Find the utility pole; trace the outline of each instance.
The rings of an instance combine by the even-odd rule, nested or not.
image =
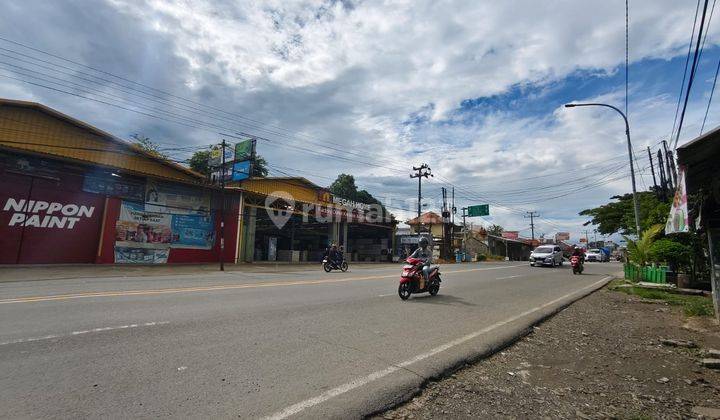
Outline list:
[[[463,232],[462,247],[463,253],[465,250],[466,234],[467,230],[466,223],[466,219],[467,215],[466,210],[467,212],[467,207],[466,207],[461,208],[462,213],[463,225],[462,233]]]
[[[447,195],[447,189],[444,187],[441,188],[443,203],[442,209],[443,229],[443,242],[442,257],[445,259],[449,259],[450,255],[451,243],[451,231],[452,227],[450,223],[451,212],[448,206]]]
[[[675,178],[673,175],[673,171],[671,165],[671,159],[670,154],[672,153],[668,150],[667,141],[663,140],[663,147],[665,154],[666,176],[667,181],[668,185],[670,191],[674,191]]]
[[[413,167],[413,171],[417,172],[413,174],[410,174],[410,178],[418,178],[418,204],[417,208],[418,226],[418,236],[420,233],[420,219],[422,206],[421,202],[422,198],[422,194],[421,183],[422,178],[428,178],[433,176],[431,172],[431,168],[426,164],[422,164],[421,166],[417,167]]]
[[[594,241],[595,247],[598,247],[597,234],[597,229],[593,229],[594,237]]]
[[[528,216],[523,216],[526,218],[530,218],[531,236],[531,237],[534,243],[535,237],[535,229],[534,218],[539,216],[536,211],[528,211]]]
[[[455,189],[453,185],[452,190],[452,202],[451,215],[452,219],[451,221],[454,227],[454,216],[457,212],[457,208],[455,206]]]
[[[221,189],[221,210],[220,233],[220,271],[224,271],[224,244],[225,208],[225,187],[226,167],[225,154],[226,142],[223,138],[221,145],[221,151],[222,155],[221,160],[222,161],[221,168],[222,168],[221,173],[220,179]]]
[[[586,242],[586,246],[589,248],[590,243],[589,242],[589,238],[588,236],[589,232],[588,230],[584,230],[583,232],[585,235]]]
[[[650,163],[650,167],[652,175],[653,181],[654,190],[657,196],[658,194],[659,196],[658,191],[657,184],[654,167],[652,154],[649,146],[648,145],[647,150]]]
[[[663,160],[662,151],[658,149],[657,156],[657,161],[659,173],[663,201],[666,201],[667,199],[668,188],[667,181],[663,164]]]

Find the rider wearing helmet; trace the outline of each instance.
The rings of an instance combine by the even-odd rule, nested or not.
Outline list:
[[[579,257],[580,263],[583,263],[584,261],[585,255],[581,248],[579,248],[576,244],[573,248],[573,251],[571,256],[575,256]]]
[[[331,262],[335,265],[339,267],[342,262],[343,257],[341,252],[338,249],[338,248],[337,244],[333,243],[329,252],[329,258]]]
[[[419,240],[418,247],[413,253],[410,257],[423,260],[423,267],[422,272],[424,281],[428,281],[431,267],[432,259],[432,250],[428,246],[428,239],[422,236]],[[420,286],[423,288],[424,284]]]

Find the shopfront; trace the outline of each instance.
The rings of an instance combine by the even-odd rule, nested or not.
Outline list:
[[[343,248],[347,258],[353,261],[387,261],[391,256],[393,230],[396,224],[389,215],[361,205],[333,197],[327,190],[303,178],[276,178],[253,179],[237,184],[233,187],[241,191],[244,197],[240,217],[242,221],[237,245],[239,262],[271,261],[294,262],[320,261],[328,247],[334,243]]]
[[[131,264],[193,263],[220,261],[220,195],[218,191],[203,184],[203,177],[188,169],[152,155],[93,127],[38,104],[0,100],[0,228],[0,264],[112,263]],[[225,261],[234,262],[237,231],[237,218],[227,217],[225,228]],[[227,214],[237,214],[239,207],[239,194],[228,193],[226,202]]]

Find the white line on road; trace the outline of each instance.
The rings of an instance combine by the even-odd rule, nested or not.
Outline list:
[[[264,418],[266,420],[281,420],[299,413],[306,409],[322,403],[334,397],[345,393],[382,378],[416,363],[429,358],[437,354],[467,342],[489,332],[518,320],[533,313],[554,305],[572,296],[596,287],[613,277],[610,276],[583,288],[570,293],[517,315],[439,346],[405,361],[362,377],[357,378],[349,382],[327,391],[317,396],[295,404]]]
[[[522,275],[511,275],[513,276],[508,276],[496,278],[496,280],[510,279],[512,278],[525,277]]]
[[[23,339],[18,339],[4,342],[0,342],[0,346],[5,345],[23,343],[39,341],[60,338],[70,337],[85,334],[125,329],[163,325],[168,324],[168,321],[163,321],[159,322],[149,322],[138,324],[132,324],[110,327],[103,327],[86,330],[74,331],[69,334],[52,335],[48,335],[40,337],[27,338]]]

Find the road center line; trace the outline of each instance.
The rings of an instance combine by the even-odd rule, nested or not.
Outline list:
[[[238,289],[247,289],[267,287],[293,286],[325,284],[359,281],[374,280],[399,277],[399,273],[387,275],[309,280],[283,281],[275,281],[260,283],[238,284],[233,284],[176,288],[136,290],[79,293],[73,294],[26,297],[0,299],[0,304],[23,303],[66,300],[83,298],[102,297],[136,296],[180,293],[199,292]],[[526,265],[521,265],[488,267],[451,271],[447,271],[441,274],[453,274],[521,267]]]
[[[262,419],[267,420],[281,420],[299,413],[306,409],[322,403],[334,397],[345,393],[382,378],[402,369],[406,368],[413,364],[429,358],[437,354],[467,342],[489,332],[518,320],[533,313],[554,305],[572,296],[594,288],[612,278],[611,275],[590,285],[570,293],[517,315],[451,341],[397,364],[362,377],[356,378],[349,382],[327,391],[317,396],[295,404]]]
[[[131,324],[119,326],[107,327],[103,327],[86,330],[74,331],[68,334],[50,335],[39,337],[12,340],[3,342],[0,342],[0,346],[6,345],[39,341],[60,338],[72,337],[75,336],[92,333],[135,328],[162,325],[168,324],[168,321],[162,321],[158,322],[149,322],[137,324]]]

